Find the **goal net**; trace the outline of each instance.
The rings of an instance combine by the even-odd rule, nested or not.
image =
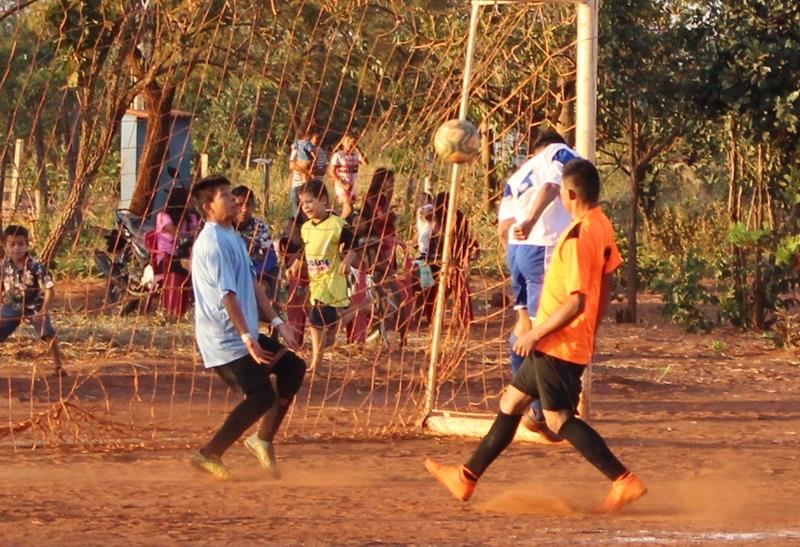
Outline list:
[[[201,363],[194,339],[190,278],[158,263],[158,214],[167,214],[181,230],[192,231],[191,207],[176,207],[177,190],[207,173],[223,173],[256,196],[255,214],[269,222],[277,262],[271,270],[276,299],[286,319],[306,334],[302,354],[310,362],[306,284],[285,279],[286,266],[298,252],[289,154],[300,137],[318,131],[320,147],[331,157],[346,133],[354,136],[368,162],[357,171],[354,225],[359,226],[360,268],[350,277],[353,300],[363,307],[351,325],[340,329],[320,368],[310,372],[281,433],[291,438],[375,436],[413,433],[426,416],[482,415],[495,409],[497,396],[510,379],[507,339],[514,320],[505,257],[496,233],[496,213],[505,180],[527,155],[528,145],[543,128],[555,128],[575,143],[576,13],[575,3],[479,2],[466,117],[482,130],[480,157],[459,170],[450,268],[441,272],[450,167],[434,157],[430,143],[437,126],[459,115],[470,19],[465,2],[325,1],[176,3],[152,1],[120,5],[102,2],[0,2],[0,111],[7,123],[0,144],[3,227],[21,225],[28,229],[31,253],[49,267],[56,293],[47,306],[68,375],[55,376],[51,348],[26,320],[0,346],[0,387],[6,395],[0,417],[0,444],[18,449],[42,446],[123,446],[185,444],[214,428],[239,397]],[[15,305],[14,271],[4,270],[4,329]],[[434,346],[435,296],[438,283],[447,283],[442,329]],[[381,167],[395,172],[393,190],[376,194],[373,179]],[[423,218],[434,232],[426,255],[419,247]],[[190,269],[189,242],[182,256],[174,246],[175,261]],[[338,212],[331,170],[321,173]],[[45,287],[45,280],[21,275],[34,286]],[[35,302],[30,289],[22,307]],[[386,221],[376,208],[392,212]]]

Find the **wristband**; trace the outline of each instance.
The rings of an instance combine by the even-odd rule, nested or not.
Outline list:
[[[281,317],[277,316],[271,320],[271,325],[276,328],[283,324],[284,322]]]
[[[253,339],[250,333],[248,332],[246,333],[241,334],[241,340],[246,344],[249,342],[247,341],[252,341]]]

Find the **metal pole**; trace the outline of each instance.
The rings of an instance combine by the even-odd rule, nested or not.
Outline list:
[[[577,63],[576,86],[576,151],[583,157],[593,162],[596,160],[596,104],[597,88],[598,8],[596,0],[592,0],[587,4],[577,4]]]
[[[449,195],[442,261],[434,310],[433,336],[423,411],[422,416],[423,420],[428,416],[433,408],[436,398],[436,391],[437,367],[440,354],[442,329],[446,295],[447,282],[451,267],[451,245],[457,210],[458,192],[459,164],[452,164]],[[480,11],[480,5],[473,3],[471,11],[468,41],[463,79],[459,116],[459,120],[466,120],[468,112],[470,83],[472,74],[474,51]]]
[[[577,63],[576,86],[576,151],[583,157],[593,162],[596,162],[596,113],[597,79],[598,31],[598,9],[597,0],[590,0],[589,4],[577,4]],[[592,370],[590,366],[584,374],[583,382],[584,387],[578,407],[578,411],[582,419],[588,420],[590,416],[590,406],[592,379]]]

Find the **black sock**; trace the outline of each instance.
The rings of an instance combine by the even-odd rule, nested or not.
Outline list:
[[[615,457],[599,434],[585,422],[572,416],[562,426],[558,432],[558,435],[569,441],[583,457],[591,463],[608,478],[613,481],[619,478],[626,473],[626,467]]]
[[[480,477],[490,465],[510,443],[513,439],[521,419],[521,415],[509,415],[500,411],[497,416],[490,430],[481,442],[465,466],[476,478]]]
[[[275,395],[270,386],[249,395],[233,409],[222,426],[207,445],[201,449],[201,453],[206,456],[215,456],[219,457],[250,427],[266,412],[273,403]]]

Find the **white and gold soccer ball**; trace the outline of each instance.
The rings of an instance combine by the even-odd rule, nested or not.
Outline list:
[[[438,156],[447,163],[465,163],[473,160],[480,153],[480,133],[471,122],[463,120],[449,120],[441,125],[437,130],[433,140],[433,146]]]

